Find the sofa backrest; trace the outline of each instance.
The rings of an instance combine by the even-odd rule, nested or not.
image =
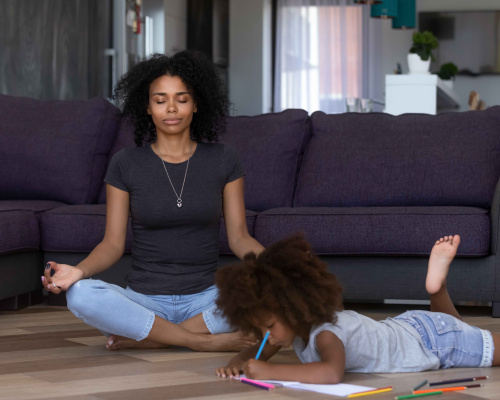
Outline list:
[[[247,210],[260,211],[281,207],[291,207],[298,170],[305,145],[309,137],[308,114],[305,110],[291,109],[278,113],[273,113],[256,116],[240,116],[228,118],[226,133],[220,138],[221,142],[231,145],[238,151],[245,170],[245,205]]]
[[[120,150],[124,148],[131,148],[136,147],[134,140],[134,127],[131,122],[127,119],[122,117],[121,119],[116,137],[109,153],[105,169],[106,171],[113,156]],[[102,180],[98,199],[98,203],[102,204],[106,203],[106,183]]]
[[[109,151],[112,145],[119,122],[119,110],[103,98],[96,98],[86,101],[67,101],[55,100],[43,101],[19,97],[0,95],[0,159],[2,163],[0,170],[0,200],[30,199],[51,200],[72,204],[82,204],[96,202],[104,174]]]
[[[311,115],[311,137],[305,151],[294,200],[294,207],[322,206],[329,207],[405,206],[472,206],[490,208],[495,186],[500,175],[500,106],[481,111],[446,113],[437,115],[407,114],[396,116],[380,113],[359,114],[355,113],[328,115],[322,112],[316,112]]]

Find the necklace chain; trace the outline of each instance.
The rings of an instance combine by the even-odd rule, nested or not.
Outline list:
[[[158,153],[162,162],[162,164],[166,173],[171,186],[177,198],[177,205],[179,208],[182,207],[182,195],[185,183],[190,160],[192,153],[191,154],[192,147],[192,143],[190,140],[190,147],[189,156],[187,160],[187,163],[183,181],[181,189],[179,195],[176,191],[168,172],[159,147],[158,143],[156,143],[157,145]]]

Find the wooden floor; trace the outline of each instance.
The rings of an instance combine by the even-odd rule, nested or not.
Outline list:
[[[226,363],[232,353],[198,353],[181,348],[158,350],[125,350],[113,352],[104,350],[105,338],[95,329],[85,325],[64,308],[39,305],[16,312],[0,312],[0,399],[71,399],[76,400],[125,399],[326,399],[334,396],[282,388],[267,392],[233,380],[217,378],[213,369]],[[454,369],[420,373],[390,374],[346,374],[344,382],[376,387],[394,386],[394,392],[362,397],[368,399],[392,399],[397,395],[408,394],[412,387],[425,379],[432,381],[486,375],[490,377],[481,388],[435,396],[431,399],[500,399],[500,368],[485,368],[481,369]],[[459,309],[466,321],[482,328],[500,332],[500,319],[491,319],[491,309],[487,307],[467,307]],[[359,304],[345,306],[377,319],[381,319],[399,314],[409,308],[423,308],[414,306]],[[272,358],[273,362],[298,362],[292,350],[283,350]]]

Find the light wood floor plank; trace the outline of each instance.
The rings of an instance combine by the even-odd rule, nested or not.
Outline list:
[[[195,400],[206,399],[239,400],[332,399],[336,397],[289,389],[279,389],[269,392],[243,384],[234,380],[218,378],[214,373],[215,368],[224,364],[236,353],[200,353],[177,347],[158,350],[133,350],[107,351],[104,345],[107,339],[95,329],[85,325],[63,307],[36,306],[17,312],[0,312],[0,399],[19,400],[43,399],[74,400],[127,400],[172,399]],[[433,381],[463,377],[486,375],[490,377],[481,388],[443,395],[442,400],[500,399],[500,368],[484,368],[480,369],[455,369],[399,374],[346,374],[344,382],[377,387],[392,385],[395,389],[392,393],[375,395],[369,398],[374,400],[393,399],[397,395],[408,394],[415,385],[425,379]],[[491,309],[487,307],[467,307],[460,310],[465,321],[482,328],[500,332],[500,319],[490,318]],[[355,304],[346,307],[370,316],[377,320],[396,315],[411,307],[392,305]],[[283,349],[273,358],[272,362],[289,363],[299,362],[293,350]]]
[[[32,333],[28,330],[24,329],[11,328],[5,329],[1,328],[0,329],[0,337],[7,336],[20,335]]]

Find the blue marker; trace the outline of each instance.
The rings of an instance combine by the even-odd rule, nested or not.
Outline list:
[[[255,359],[258,360],[262,352],[266,342],[269,336],[270,332],[268,330],[264,337],[261,344],[259,349],[256,355]]]

